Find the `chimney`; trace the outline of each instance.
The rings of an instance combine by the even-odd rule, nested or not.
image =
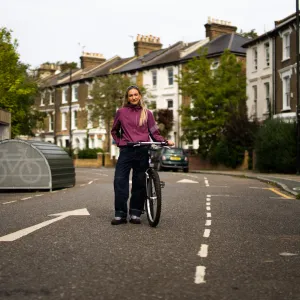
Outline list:
[[[212,40],[219,36],[224,34],[235,33],[237,29],[237,27],[231,25],[231,22],[226,21],[212,18],[208,17],[208,21],[206,25],[205,23],[206,33],[206,37],[208,37],[210,41],[211,40]]]
[[[88,67],[95,66],[99,65],[105,61],[107,61],[106,60],[103,55],[99,53],[95,53],[83,52],[81,58],[80,56],[81,64],[81,69],[87,68]]]
[[[146,36],[138,34],[136,40],[136,42],[134,42],[134,48],[135,56],[142,56],[156,50],[160,50],[162,48],[162,44],[160,42],[160,38],[151,35],[147,36]]]
[[[60,66],[55,64],[45,63],[43,64],[41,64],[37,71],[37,76],[42,79],[52,75],[56,73],[54,72],[60,71]]]

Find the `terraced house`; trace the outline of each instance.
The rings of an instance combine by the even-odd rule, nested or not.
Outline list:
[[[38,73],[40,77],[39,83],[42,95],[37,100],[36,104],[39,110],[46,111],[48,115],[44,129],[36,132],[36,138],[57,144],[63,147],[67,147],[71,136],[73,148],[84,148],[86,144],[86,139],[89,139],[89,147],[94,148],[99,147],[103,148],[108,133],[104,125],[101,121],[93,123],[89,120],[90,113],[87,106],[92,100],[89,95],[95,78],[111,74],[122,74],[131,78],[132,82],[146,87],[152,96],[150,100],[155,102],[157,109],[169,109],[173,111],[174,125],[168,138],[174,140],[177,146],[190,147],[197,147],[197,145],[185,145],[180,138],[182,133],[178,111],[179,107],[189,99],[182,99],[176,79],[185,63],[191,59],[198,56],[200,48],[206,47],[208,55],[212,62],[211,68],[218,68],[220,57],[225,49],[230,49],[239,59],[246,60],[246,50],[241,46],[249,40],[236,33],[236,27],[227,22],[209,18],[205,25],[206,35],[204,39],[187,43],[180,41],[163,49],[159,37],[138,35],[134,44],[134,56],[127,58],[116,56],[107,60],[99,54],[91,53],[84,53],[81,57],[81,66],[76,70],[61,72],[53,65],[42,65]],[[112,148],[113,155],[117,155],[113,146]],[[69,98],[72,93],[72,99]]]
[[[297,84],[296,49],[296,16],[294,14],[275,22],[275,28],[248,42],[244,46],[247,50],[247,75],[248,115],[250,119],[264,120],[270,116],[284,118],[296,118],[297,96],[296,88]]]

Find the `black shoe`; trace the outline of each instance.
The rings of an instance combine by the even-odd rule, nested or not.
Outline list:
[[[132,216],[131,217],[129,221],[130,223],[135,224],[141,224],[141,220],[140,217]]]
[[[125,224],[127,223],[127,219],[126,218],[122,218],[116,217],[111,221],[111,225],[116,225]]]

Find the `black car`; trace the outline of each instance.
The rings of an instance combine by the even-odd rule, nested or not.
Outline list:
[[[174,170],[183,169],[185,173],[189,171],[189,162],[188,157],[183,148],[175,148],[171,147],[173,148],[161,148],[156,151],[152,151],[152,163],[154,164],[154,168],[159,171],[162,170],[166,169],[170,169]]]

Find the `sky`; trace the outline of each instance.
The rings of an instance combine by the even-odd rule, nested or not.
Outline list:
[[[179,41],[190,42],[205,39],[205,25],[209,17],[216,19],[228,21],[240,31],[246,32],[254,29],[259,35],[274,28],[274,21],[282,19],[296,11],[296,2],[291,0],[225,0],[210,0],[206,1],[196,0],[186,0],[182,1],[170,0],[65,0],[0,0],[0,28],[5,27],[13,31],[12,35],[19,43],[17,50],[20,55],[20,60],[34,68],[45,62],[79,62],[82,51],[102,54],[107,60],[117,55],[123,58],[134,56],[134,44],[137,34],[158,36],[164,48]]]

